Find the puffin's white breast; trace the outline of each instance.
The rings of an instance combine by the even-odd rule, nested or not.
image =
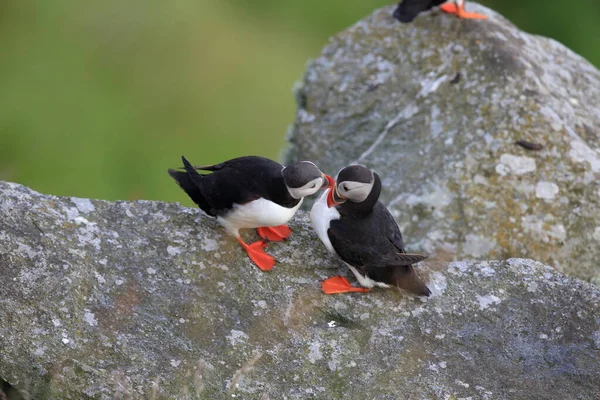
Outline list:
[[[303,197],[294,208],[289,208],[284,207],[263,198],[258,199],[242,205],[234,204],[232,211],[222,217],[220,215],[217,219],[229,232],[237,236],[239,229],[263,227],[278,226],[286,223],[291,219],[303,202]]]
[[[313,206],[310,213],[311,224],[315,230],[320,239],[329,251],[335,254],[335,251],[328,236],[327,232],[330,226],[330,221],[340,219],[340,214],[334,207],[330,208],[327,205],[327,197],[331,189],[327,189]]]

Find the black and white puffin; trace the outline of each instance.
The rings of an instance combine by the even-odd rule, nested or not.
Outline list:
[[[416,18],[418,14],[437,6],[444,12],[454,14],[458,17],[464,19],[487,19],[487,16],[481,14],[465,11],[464,6],[466,0],[402,0],[392,14],[394,18],[401,22],[410,22]]]
[[[368,292],[370,288],[377,286],[385,288],[394,287],[402,288],[418,295],[428,296],[432,293],[420,279],[411,265],[428,257],[420,254],[410,254],[405,252],[403,239],[399,228],[387,208],[378,200],[381,190],[381,181],[377,173],[357,164],[343,168],[339,173],[335,185],[329,188],[314,205],[310,213],[311,223],[321,240],[329,251],[337,255],[353,272],[362,288],[352,287],[346,278],[338,276],[325,280],[322,284],[322,290],[327,294],[351,292]]]
[[[274,258],[263,251],[269,241],[280,241],[289,237],[291,229],[285,225],[291,219],[302,203],[303,198],[331,186],[333,179],[322,173],[314,163],[307,161],[301,161],[286,167],[270,159],[256,156],[247,156],[232,159],[215,165],[193,167],[186,158],[182,157],[184,171],[169,169],[169,173],[194,202],[207,214],[216,218],[226,231],[234,236],[257,266],[262,270],[271,270],[276,262]],[[239,229],[256,228],[259,236],[264,239],[247,245],[240,237]],[[210,174],[199,174],[197,170],[210,171]]]

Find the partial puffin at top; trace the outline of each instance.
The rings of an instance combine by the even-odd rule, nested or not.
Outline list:
[[[465,11],[465,0],[403,0],[398,5],[393,14],[393,17],[399,21],[405,23],[410,22],[416,18],[419,13],[427,11],[434,7],[438,6],[444,12],[454,14],[459,18],[466,19],[487,19],[487,16],[480,14]]]

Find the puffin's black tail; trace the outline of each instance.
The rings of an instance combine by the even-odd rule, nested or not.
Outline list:
[[[398,5],[396,9],[394,10],[393,15],[394,18],[401,22],[406,23],[410,22],[414,20],[418,14],[440,4],[444,3],[447,0],[402,0]]]
[[[203,176],[197,172],[188,160],[183,155],[182,158],[185,171],[179,171],[172,169],[167,170],[169,174],[195,203],[205,212],[210,215],[215,216],[215,214],[211,211],[211,207],[202,192],[202,182]]]
[[[398,287],[406,290],[412,293],[422,296],[431,296],[431,291],[418,276],[415,271],[411,264],[408,266],[398,266],[394,267],[393,280],[394,285]]]

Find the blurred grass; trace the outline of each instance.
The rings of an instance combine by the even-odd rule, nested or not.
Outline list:
[[[256,154],[278,159],[287,127],[294,119],[295,104],[291,91],[293,83],[301,77],[308,59],[317,55],[328,37],[388,2],[372,0],[306,0],[302,1],[264,0],[131,0],[127,1],[105,0],[3,0],[0,8],[0,179],[20,182],[44,193],[108,199],[156,199],[191,203],[166,175],[166,168],[180,166],[179,158],[183,153],[195,164],[207,164],[246,154]],[[600,2],[593,0],[573,0],[567,4],[560,0],[484,0],[480,2],[498,10],[526,31],[554,37],[600,66]]]

